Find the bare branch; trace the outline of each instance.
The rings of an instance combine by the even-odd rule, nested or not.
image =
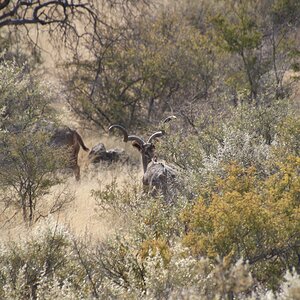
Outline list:
[[[0,3],[0,10],[4,9],[7,5],[8,7],[8,3],[9,5],[10,0],[6,0],[2,3]]]
[[[16,26],[30,24],[34,24],[49,25],[54,23],[58,23],[68,25],[70,16],[77,12],[77,13],[84,12],[88,13],[90,15],[95,15],[89,3],[81,3],[81,1],[54,0],[48,1],[17,1],[16,3],[12,3],[12,1],[6,0],[0,4],[0,27],[14,25]]]

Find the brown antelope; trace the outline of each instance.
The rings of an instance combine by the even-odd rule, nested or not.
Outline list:
[[[153,142],[157,138],[162,137],[166,132],[162,130],[155,132],[150,136],[146,142],[140,137],[136,135],[129,135],[127,131],[123,126],[119,125],[112,125],[109,127],[109,131],[116,128],[120,130],[123,134],[123,141],[126,142],[131,141],[133,146],[140,152],[142,160],[143,170],[144,172],[142,181],[145,188],[147,188],[151,191],[152,195],[156,195],[160,191],[167,199],[170,189],[171,185],[176,177],[176,172],[174,169],[162,162],[158,162],[155,155],[155,146]],[[171,120],[176,116],[170,116],[163,121],[163,123],[169,122]]]
[[[49,145],[53,147],[60,147],[66,151],[69,158],[69,163],[68,167],[72,168],[76,181],[80,180],[80,168],[78,162],[78,155],[81,147],[84,151],[89,151],[89,148],[86,147],[81,137],[77,131],[72,129],[67,126],[59,126],[55,123],[51,121],[47,120],[41,120],[34,124],[31,130],[31,133],[34,134],[37,132],[43,132],[49,135]]]
[[[86,147],[82,139],[82,138],[76,130],[71,129],[67,126],[63,126],[63,127],[56,128],[50,140],[50,144],[55,147],[65,147],[69,152],[70,150],[70,166],[74,172],[75,178],[78,182],[80,179],[80,168],[78,162],[78,155],[80,150],[80,146],[84,151],[89,151],[89,148]]]

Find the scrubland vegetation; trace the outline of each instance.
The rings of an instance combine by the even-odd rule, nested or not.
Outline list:
[[[0,299],[300,299],[300,120],[299,116],[300,26],[300,2],[296,0],[181,0],[177,1],[92,1],[83,9],[60,3],[57,12],[54,4],[31,22],[23,22],[41,34],[48,35],[54,50],[65,50],[52,73],[61,81],[45,80],[42,50],[33,43],[31,33],[23,30],[16,21],[3,22],[4,14],[12,7],[9,0],[0,5],[0,201],[1,207],[0,223],[2,238],[0,250]],[[121,124],[133,133],[145,136],[160,128],[160,120],[171,114],[178,117],[164,127],[166,134],[155,143],[158,160],[164,160],[178,171],[178,184],[171,200],[166,201],[162,195],[152,196],[143,191],[141,165],[83,167],[81,183],[76,183],[62,170],[69,165],[65,149],[53,148],[47,143],[49,132],[34,132],[34,126],[46,119],[59,124],[61,117],[52,105],[58,101],[69,106],[79,122],[78,129],[84,134],[83,126],[99,132],[112,144],[117,140],[107,135],[107,127],[114,123]],[[99,227],[90,231],[82,215],[88,205],[99,222]],[[81,235],[61,217],[76,209],[75,224],[87,230]],[[24,227],[18,234],[9,235],[17,224],[23,223]],[[37,4],[33,1],[27,6],[26,14]],[[49,22],[57,17],[57,23]],[[132,155],[127,145],[126,151]]]

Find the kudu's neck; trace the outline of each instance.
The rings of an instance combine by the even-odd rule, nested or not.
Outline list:
[[[149,164],[151,160],[150,161],[148,157],[145,156],[147,155],[142,154],[142,162],[144,175],[146,173],[148,164]]]

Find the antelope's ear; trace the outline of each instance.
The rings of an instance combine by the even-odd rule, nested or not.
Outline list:
[[[142,148],[140,144],[136,141],[133,141],[132,144],[132,146],[136,148],[137,149],[139,149],[137,150],[141,152]]]

